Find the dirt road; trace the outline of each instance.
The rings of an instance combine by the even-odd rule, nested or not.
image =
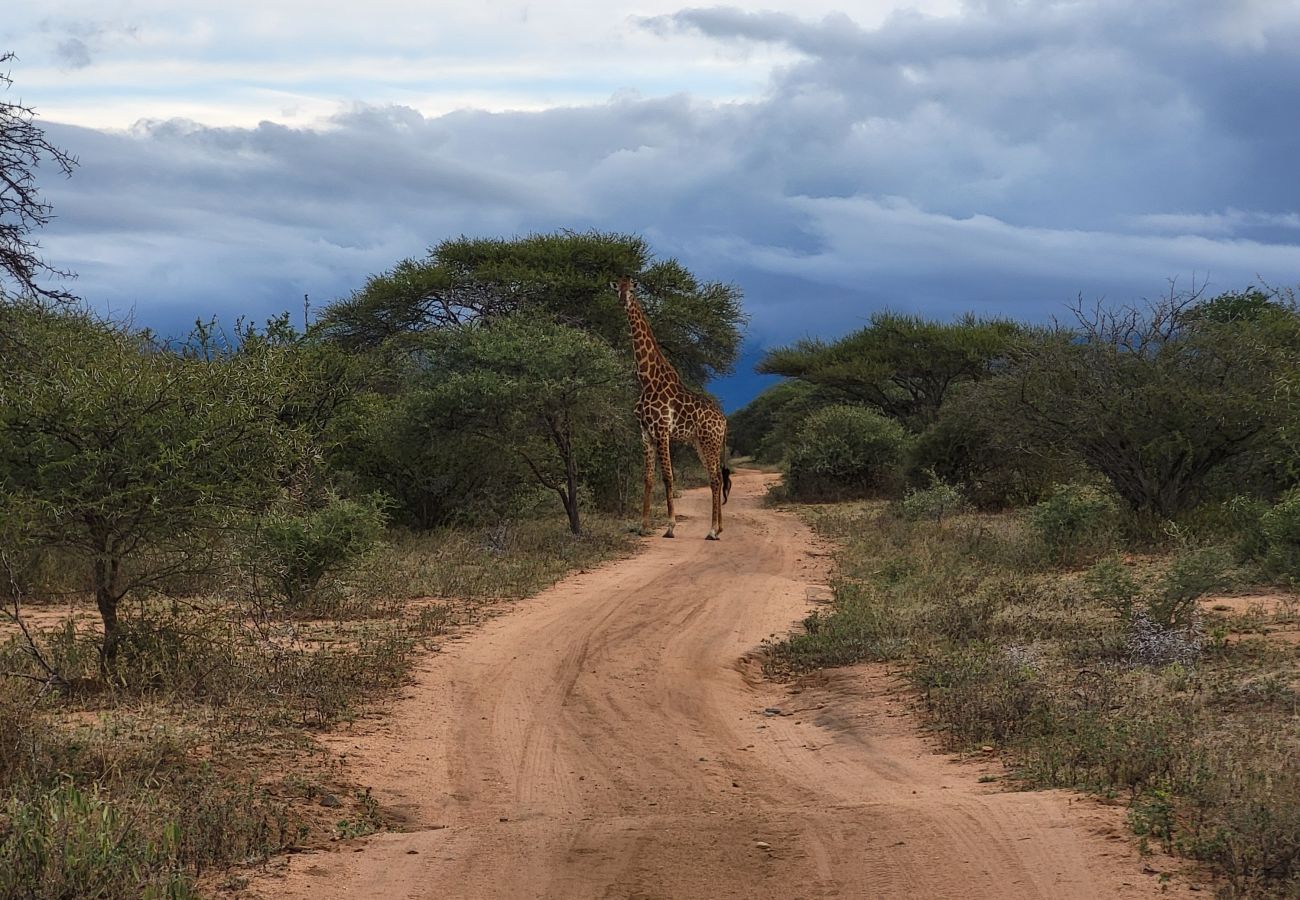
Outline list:
[[[563,581],[429,659],[411,692],[377,730],[329,739],[386,808],[401,810],[410,830],[340,844],[338,852],[293,856],[285,876],[254,885],[267,898],[690,898],[1095,898],[1156,896],[1159,887],[1120,832],[1118,811],[1056,793],[1006,793],[978,781],[981,769],[933,752],[921,738],[895,683],[878,668],[842,670],[799,692],[761,681],[744,657],[769,635],[784,632],[808,610],[810,592],[824,592],[825,563],[808,528],[759,502],[771,476],[737,472],[722,542],[706,542],[708,494],[688,492],[676,540],[647,539],[640,555]]]

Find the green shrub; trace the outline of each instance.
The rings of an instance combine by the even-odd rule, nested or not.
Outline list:
[[[1279,502],[1261,514],[1259,524],[1263,537],[1265,565],[1274,573],[1290,577],[1300,577],[1300,490],[1293,490],[1284,495]]]
[[[1014,406],[1003,385],[993,382],[984,382],[955,392],[939,411],[936,419],[917,435],[909,454],[908,475],[914,483],[925,483],[931,471],[945,482],[962,484],[965,496],[976,508],[994,510],[1032,505],[1045,497],[1055,483],[1071,480],[1080,466],[1066,455],[1055,452],[1027,452],[1006,408]]]
[[[1198,543],[1229,545],[1238,561],[1263,561],[1267,555],[1268,546],[1263,527],[1263,517],[1271,508],[1269,502],[1258,497],[1238,494],[1220,502],[1204,502],[1178,519],[1178,529]]]
[[[1209,593],[1226,585],[1232,557],[1227,550],[1217,547],[1187,549],[1175,555],[1155,584],[1144,588],[1135,577],[1132,569],[1115,556],[1107,557],[1091,567],[1084,577],[1090,597],[1110,608],[1122,622],[1131,623],[1139,614],[1161,629],[1182,628],[1193,624],[1196,620],[1197,600]]]
[[[1108,495],[1094,487],[1081,485],[1060,485],[1051,496],[1034,507],[1030,516],[1031,527],[1051,559],[1056,562],[1065,563],[1094,557],[1112,544],[1116,530],[1117,506]]]
[[[625,516],[634,510],[638,513],[642,487],[643,448],[635,427],[611,428],[591,434],[579,462],[579,469],[585,482],[585,492],[596,509]],[[554,494],[547,490],[548,501],[553,502]],[[679,470],[674,461],[674,473]],[[700,466],[696,457],[695,464]]]
[[[1124,622],[1131,620],[1135,611],[1135,603],[1140,593],[1140,586],[1129,567],[1116,556],[1108,556],[1092,566],[1084,576],[1084,580],[1091,598],[1103,604],[1113,611]]]
[[[432,413],[427,392],[411,387],[394,394],[361,393],[345,407],[330,434],[329,463],[332,481],[351,495],[379,492],[394,501],[389,512],[395,523],[424,529],[452,523],[471,524],[494,520],[510,505],[525,477],[522,465],[511,452],[486,452],[484,443],[470,434],[430,433],[427,423]]]
[[[940,521],[946,517],[966,510],[969,505],[960,487],[947,484],[930,472],[931,485],[925,489],[914,488],[908,491],[900,506],[904,518],[915,521],[925,519]]]
[[[1211,547],[1184,551],[1177,554],[1159,581],[1147,604],[1146,614],[1158,625],[1167,628],[1192,625],[1196,617],[1198,599],[1225,585],[1231,560],[1227,550]]]
[[[267,579],[280,600],[294,606],[304,603],[327,575],[335,573],[356,562],[380,543],[386,522],[384,503],[378,496],[373,495],[363,500],[331,498],[321,507],[301,513],[285,513],[270,515],[263,523],[254,540],[253,557],[260,574]]]
[[[736,456],[750,456],[759,462],[780,463],[785,457],[805,419],[813,412],[834,402],[832,391],[796,379],[781,382],[763,391],[746,406],[728,416],[728,436]]]
[[[828,407],[810,415],[800,430],[790,453],[788,475],[789,488],[794,498],[802,500],[821,500],[860,496],[896,487],[900,479],[900,467],[908,446],[909,437],[901,425],[873,411],[859,407],[839,405]]]

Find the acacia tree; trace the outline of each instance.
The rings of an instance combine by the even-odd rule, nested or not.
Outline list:
[[[1293,306],[1277,298],[1261,305],[1259,297],[1232,294],[1201,303],[1197,294],[1172,294],[1144,308],[1077,308],[1075,325],[1055,328],[1028,342],[1017,364],[1007,420],[1041,449],[1073,453],[1105,476],[1136,513],[1169,519],[1198,502],[1210,477],[1227,464],[1275,440],[1295,414],[1282,394],[1300,347],[1300,321]]]
[[[741,293],[732,285],[701,281],[674,259],[655,261],[645,240],[633,235],[596,232],[560,232],[513,239],[475,239],[463,237],[438,243],[425,259],[402,261],[389,271],[370,278],[360,291],[329,306],[321,320],[325,336],[354,351],[403,344],[413,336],[514,315],[538,316],[596,334],[621,353],[629,352],[625,313],[609,283],[624,274],[638,279],[639,296],[662,349],[685,379],[697,385],[731,369],[740,351]]]
[[[756,368],[760,373],[784,375],[840,392],[845,398],[870,405],[886,415],[918,428],[932,420],[955,385],[988,377],[998,371],[1012,349],[1022,326],[1004,319],[982,320],[969,316],[953,323],[943,323],[912,316],[884,312],[875,314],[867,327],[830,343],[810,338],[769,352]]]
[[[441,333],[426,345],[432,362],[428,380],[426,412],[432,429],[455,436],[472,435],[480,440],[479,453],[517,455],[537,483],[559,496],[573,534],[581,534],[579,490],[583,480],[580,465],[586,451],[611,432],[633,431],[631,377],[620,358],[598,338],[577,329],[545,321],[533,323],[511,318]]]
[[[127,329],[98,322],[78,311],[0,306],[0,352],[7,364],[0,372],[0,518],[19,523],[29,545],[61,550],[82,563],[104,624],[103,662],[110,670],[122,636],[118,607],[127,596],[156,588],[175,576],[210,570],[215,537],[270,502],[302,449],[297,439],[305,414],[298,405],[304,373],[282,365],[284,348],[256,340],[237,352],[177,353]]]
[[[42,129],[35,124],[35,111],[29,106],[0,97],[0,299],[11,293],[21,297],[60,301],[74,299],[69,292],[41,284],[43,279],[50,276],[69,277],[71,273],[54,268],[44,261],[32,233],[47,224],[52,216],[52,208],[40,196],[35,176],[41,160],[48,158],[68,177],[77,162],[69,154],[50,143]],[[7,72],[0,72],[0,83],[6,93],[12,86],[12,80]],[[0,53],[0,67],[15,59],[12,52]]]

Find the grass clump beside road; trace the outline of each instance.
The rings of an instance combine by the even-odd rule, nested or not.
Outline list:
[[[907,669],[942,740],[954,751],[998,747],[1024,786],[1081,788],[1128,801],[1131,826],[1142,840],[1209,864],[1222,897],[1300,897],[1300,697],[1297,605],[1288,592],[1226,603],[1206,598],[1242,590],[1263,577],[1250,567],[1236,566],[1228,550],[1177,538],[1139,555],[1116,556],[1120,535],[1105,524],[1111,517],[1098,497],[1081,495],[1050,500],[1036,510],[1014,514],[963,513],[942,518],[910,515],[894,504],[866,503],[804,509],[818,531],[840,545],[832,604],[808,617],[801,632],[771,647],[768,669],[778,675],[866,660],[895,660]]]

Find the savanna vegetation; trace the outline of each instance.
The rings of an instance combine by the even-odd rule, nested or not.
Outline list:
[[[734,365],[743,315],[736,288],[703,280],[633,235],[565,232],[510,239],[450,239],[371,278],[299,331],[285,315],[260,324],[202,322],[187,336],[165,336],[90,313],[40,255],[34,234],[51,214],[34,181],[41,159],[70,174],[76,162],[46,140],[28,107],[0,101],[0,650],[0,897],[181,897],[240,884],[239,867],[281,851],[382,828],[385,815],[309,739],[402,683],[421,647],[501,599],[518,597],[625,547],[642,465],[625,324],[611,280],[630,273],[664,352],[696,388]],[[1300,687],[1297,682],[1300,477],[1296,461],[1300,310],[1289,293],[1250,288],[1213,297],[1173,294],[1146,306],[1082,308],[1054,327],[969,317],[948,323],[884,312],[849,337],[773,349],[759,368],[787,378],[731,418],[734,451],[786,469],[778,500],[842,502],[800,508],[842,546],[833,602],[769,654],[774,674],[865,660],[894,660],[907,670],[949,747],[1002,751],[1019,784],[1081,788],[1126,798],[1139,835],[1212,866],[1224,896],[1300,896]]]
[[[96,315],[56,280],[60,272],[40,257],[34,233],[52,214],[35,185],[41,159],[71,173],[75,161],[46,141],[29,108],[0,106],[0,568],[0,898],[183,897],[241,885],[240,867],[279,852],[381,828],[385,813],[311,742],[312,732],[352,718],[369,701],[401,686],[422,647],[496,602],[533,593],[571,570],[624,551],[632,534],[624,514],[641,466],[630,344],[612,280],[630,273],[666,352],[697,387],[733,366],[742,316],[736,288],[701,280],[633,235],[564,232],[511,239],[455,239],[370,278],[300,331],[283,315],[261,324],[201,322],[186,336],[166,336]]]
[[[836,343],[804,342],[769,353],[761,368],[789,376],[734,416],[737,445],[788,472],[777,500],[848,502],[798,507],[839,546],[833,601],[769,651],[768,666],[777,675],[862,661],[890,661],[912,680],[940,740],[953,750],[1001,754],[1016,786],[1080,788],[1127,801],[1131,825],[1142,841],[1205,863],[1222,897],[1300,897],[1300,484],[1295,443],[1300,413],[1292,394],[1300,368],[1300,309],[1289,292],[1249,288],[1212,297],[1175,293],[1141,306],[1076,307],[1070,320],[1046,327],[964,319],[947,324],[888,314]]]

